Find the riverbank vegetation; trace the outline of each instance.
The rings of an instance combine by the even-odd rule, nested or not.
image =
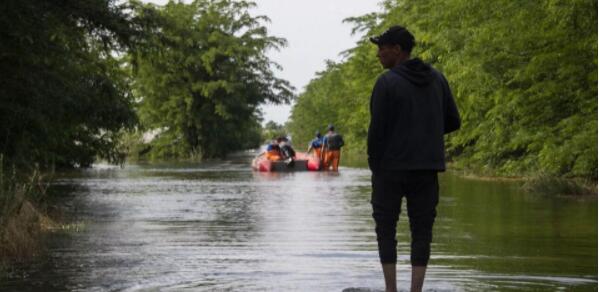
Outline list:
[[[367,129],[369,122],[368,108],[371,89],[376,79],[383,71],[376,57],[376,46],[370,43],[366,37],[379,34],[394,23],[404,25],[416,35],[417,43],[413,55],[428,62],[445,74],[452,88],[462,116],[462,127],[458,132],[450,134],[446,140],[448,155],[454,166],[462,171],[487,175],[536,177],[541,173],[550,177],[582,180],[597,185],[597,2],[592,0],[570,1],[483,1],[451,0],[447,1],[425,0],[387,0],[382,2],[384,11],[346,20],[355,26],[354,31],[363,35],[355,47],[345,52],[346,59],[338,63],[332,62],[310,82],[293,107],[289,124],[293,137],[300,143],[307,143],[316,129],[323,129],[331,122],[346,136],[346,153],[365,153]]]

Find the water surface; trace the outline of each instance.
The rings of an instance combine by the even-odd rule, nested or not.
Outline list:
[[[341,168],[339,173],[258,173],[250,171],[248,157],[238,157],[227,161],[186,164],[128,165],[124,168],[100,166],[59,178],[52,188],[52,199],[56,200],[70,222],[78,223],[71,231],[54,233],[49,236],[47,255],[9,271],[0,280],[0,290],[29,291],[69,290],[74,291],[341,291],[355,286],[375,290],[383,289],[370,206],[370,171],[358,168]],[[465,179],[447,173],[440,176],[441,195],[434,235],[433,249],[425,289],[435,291],[597,291],[597,198],[578,199],[553,197],[523,193],[515,182],[494,182]],[[405,290],[409,288],[409,233],[405,209],[399,222],[399,287]]]

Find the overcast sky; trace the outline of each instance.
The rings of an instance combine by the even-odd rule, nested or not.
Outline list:
[[[270,34],[287,39],[289,45],[278,52],[272,51],[268,53],[271,59],[283,66],[283,72],[278,72],[278,76],[291,82],[296,89],[296,93],[301,93],[305,87],[318,71],[325,69],[325,60],[329,59],[337,61],[341,60],[339,53],[350,48],[354,47],[360,36],[351,36],[352,25],[341,21],[347,17],[363,15],[372,12],[379,11],[378,0],[257,0],[258,7],[254,10],[256,14],[265,15],[271,19],[271,23],[267,24]],[[278,123],[284,123],[289,116],[291,106],[279,106],[265,105],[263,109],[265,122],[272,120]]]
[[[288,80],[296,89],[296,94],[302,93],[303,89],[314,76],[316,72],[321,71],[325,68],[325,60],[329,59],[337,61],[341,60],[339,53],[350,48],[354,47],[360,36],[351,36],[352,24],[342,23],[342,20],[348,17],[362,15],[380,10],[379,0],[255,0],[258,7],[252,10],[253,15],[267,15],[272,21],[266,25],[271,35],[287,39],[289,45],[278,51],[269,51],[268,56],[283,67],[282,71],[276,73],[278,77]],[[264,117],[264,122],[271,120],[281,124],[288,120],[291,106],[286,105],[280,106],[267,105],[263,107]],[[168,0],[148,0],[144,1],[159,4],[167,4]]]

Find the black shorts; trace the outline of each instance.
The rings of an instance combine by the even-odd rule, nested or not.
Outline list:
[[[396,246],[396,228],[401,208],[402,200],[405,196],[407,203],[407,207],[411,233],[411,262],[413,266],[427,266],[430,255],[430,243],[432,239],[432,229],[439,197],[439,191],[437,171],[429,171],[416,170],[412,171],[381,171],[372,175],[372,186],[373,190],[371,202],[373,207],[373,217],[375,221],[378,246],[381,263],[395,263],[397,259]]]

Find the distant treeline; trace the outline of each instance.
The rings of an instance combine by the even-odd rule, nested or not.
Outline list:
[[[281,103],[292,99],[292,88],[286,81],[276,78],[271,70],[273,64],[265,55],[265,50],[284,46],[285,40],[268,35],[263,23],[267,18],[250,16],[248,11],[254,4],[250,2],[221,0],[197,0],[187,4],[171,2],[164,6],[112,0],[68,0],[50,1],[28,0],[5,0],[0,5],[0,151],[6,165],[29,166],[35,164],[60,167],[88,166],[99,158],[121,163],[128,153],[141,148],[149,157],[164,158],[213,157],[259,144],[261,137],[259,105],[264,102]],[[143,135],[149,133],[155,134],[155,139],[141,146]]]
[[[297,100],[288,125],[296,141],[307,143],[316,129],[323,129],[331,122],[345,135],[348,152],[356,154],[365,153],[367,131],[369,120],[369,98],[375,80],[383,71],[376,57],[376,46],[370,43],[366,37],[381,33],[391,25],[398,24],[405,26],[416,36],[417,42],[413,55],[430,63],[446,75],[456,98],[463,119],[462,130],[447,136],[447,152],[456,167],[502,175],[531,175],[542,174],[567,177],[597,179],[597,0],[562,1],[558,0],[536,0],[524,1],[502,0],[491,1],[453,0],[387,0],[382,2],[383,12],[347,19],[354,27],[354,32],[364,35],[356,47],[347,51],[345,60],[339,63],[329,62],[327,68],[312,80]]]

